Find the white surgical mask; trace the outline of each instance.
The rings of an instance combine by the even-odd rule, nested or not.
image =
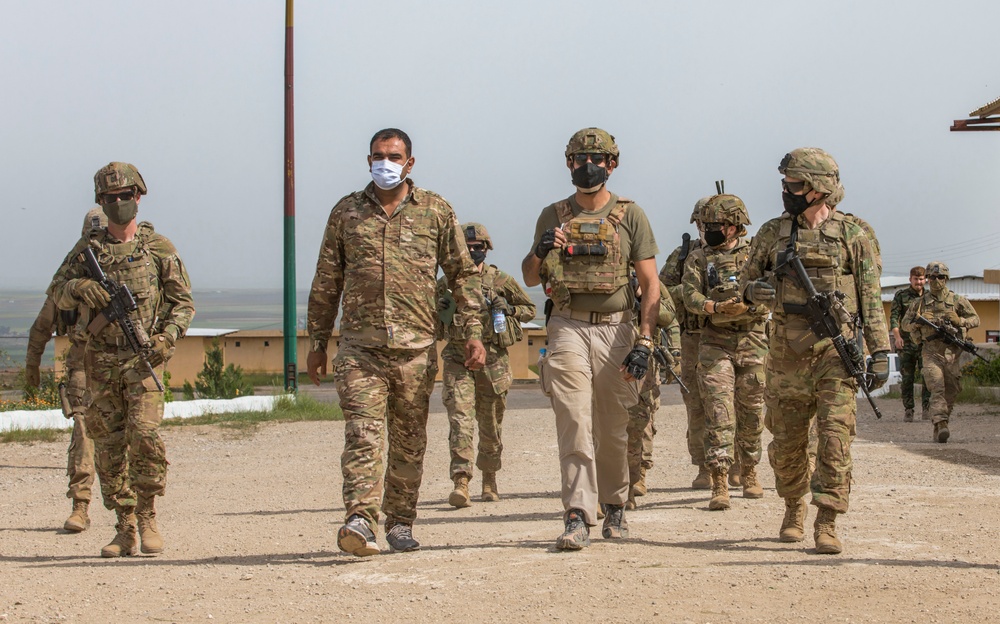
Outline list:
[[[373,160],[371,166],[371,174],[374,182],[381,190],[390,190],[398,186],[406,178],[402,175],[403,165],[395,163],[387,159],[381,160]]]

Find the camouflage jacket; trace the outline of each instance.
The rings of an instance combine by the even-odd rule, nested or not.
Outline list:
[[[495,333],[493,329],[492,310],[487,301],[491,302],[498,297],[503,297],[514,310],[507,317],[507,324],[516,326],[511,329],[519,336],[523,335],[519,324],[534,320],[536,313],[536,306],[518,282],[511,276],[492,265],[484,265],[481,274],[481,285],[479,321],[482,327],[482,338],[484,345],[496,347]],[[439,334],[441,338],[448,339],[453,347],[463,349],[466,340],[464,328],[454,324],[456,306],[451,292],[447,286],[447,280],[443,277],[438,280],[438,296],[444,298],[450,302],[449,308],[439,314],[440,319]]]
[[[439,266],[443,271],[457,302],[457,324],[464,328],[465,339],[481,339],[479,279],[452,207],[439,195],[416,186],[407,179],[410,190],[391,215],[386,214],[374,193],[374,184],[342,198],[331,211],[323,237],[308,303],[308,328],[314,351],[325,351],[343,298],[343,315],[340,322],[341,338],[356,344],[404,349],[424,348],[434,343],[438,317],[436,307],[436,277]]]
[[[750,243],[742,237],[732,249],[719,250],[706,246],[701,246],[690,253],[685,263],[682,285],[684,303],[688,316],[702,316],[701,325],[710,324],[717,329],[746,331],[750,325],[763,324],[770,310],[762,306],[752,306],[747,312],[736,317],[719,314],[705,314],[706,300],[723,301],[739,296],[738,275],[748,256]],[[708,270],[710,265],[717,268],[716,278],[722,281],[714,285],[709,283]]]
[[[901,323],[901,328],[909,332],[915,344],[937,340],[937,332],[929,327],[916,322],[917,315],[921,316],[938,325],[944,324],[945,314],[953,311],[958,315],[960,322],[955,328],[956,336],[960,339],[965,339],[966,330],[980,326],[980,318],[968,299],[946,288],[939,294],[934,294],[928,286],[922,295],[914,300],[907,310]]]
[[[844,306],[848,314],[860,314],[864,339],[871,353],[890,350],[887,327],[881,300],[881,289],[869,239],[860,226],[845,219],[842,213],[831,211],[829,217],[813,229],[809,229],[802,218],[798,217],[798,230],[796,250],[818,292],[841,291],[845,296]],[[792,224],[791,215],[785,213],[763,224],[751,243],[749,257],[740,274],[740,292],[745,293],[749,283],[756,280],[769,280],[777,291],[772,317],[776,336],[808,347],[809,322],[804,315],[785,312],[784,303],[804,304],[804,290],[788,277],[778,278],[774,273],[778,263],[778,255],[787,248]],[[853,328],[845,324],[841,327],[847,338],[854,336]],[[798,341],[794,334],[801,334],[802,342]]]
[[[688,333],[699,331],[701,319],[697,316],[688,314],[684,305],[683,290],[683,284],[684,264],[680,262],[681,246],[677,246],[669,256],[662,268],[659,275],[660,280],[667,288],[674,303],[676,319],[681,331]],[[695,250],[701,248],[702,243],[699,237],[693,237],[690,242],[688,256]]]
[[[109,278],[120,283],[127,283],[138,305],[138,309],[134,314],[142,330],[150,336],[159,333],[170,334],[175,341],[185,334],[195,314],[189,277],[176,249],[169,239],[155,232],[151,223],[141,222],[132,241],[125,243],[117,240],[105,229],[79,240],[55,274],[48,290],[61,310],[81,309],[82,326],[97,312],[87,309],[73,293],[77,279],[89,277],[81,253],[85,247],[90,246],[94,249],[98,262]],[[111,342],[121,331],[113,322],[103,329],[97,338]]]
[[[913,338],[908,331],[904,330],[901,323],[911,303],[920,298],[921,294],[914,291],[911,285],[896,292],[891,303],[889,322],[890,322],[889,330],[899,328],[901,337],[904,343],[904,347],[915,345]]]

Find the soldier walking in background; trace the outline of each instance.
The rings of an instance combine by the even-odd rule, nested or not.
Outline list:
[[[680,357],[681,379],[689,391],[682,394],[687,416],[687,427],[686,436],[688,449],[692,464],[698,467],[698,472],[691,485],[692,489],[712,489],[711,471],[706,467],[704,442],[705,414],[697,374],[698,355],[702,316],[689,314],[685,308],[682,283],[686,258],[703,245],[700,210],[711,197],[705,197],[696,202],[690,222],[696,224],[699,236],[693,240],[685,234],[684,242],[670,254],[659,275],[659,279],[668,289],[672,298],[680,331]]]
[[[166,450],[158,431],[164,408],[164,392],[158,385],[166,362],[174,352],[174,344],[186,333],[194,314],[190,281],[176,249],[167,238],[155,232],[150,222],[136,222],[139,201],[148,189],[134,165],[113,161],[95,174],[95,198],[109,220],[106,228],[78,242],[54,277],[50,289],[60,309],[70,311],[85,307],[90,311],[80,322],[89,332],[85,358],[91,402],[86,415],[86,430],[94,442],[96,465],[105,506],[117,513],[116,537],[100,551],[103,558],[134,555],[137,521],[142,553],[160,553],[165,545],[157,527],[154,498],[165,493],[167,467]],[[129,316],[146,360],[132,351],[126,334],[118,323],[107,323],[108,317],[102,310],[112,302],[111,295],[88,270],[81,257],[85,249],[91,249],[108,280],[131,291],[137,307]]]
[[[921,266],[911,268],[909,275],[909,287],[896,291],[891,305],[890,316],[890,328],[893,345],[899,357],[899,364],[902,376],[901,383],[902,402],[905,410],[904,422],[914,422],[914,386],[916,373],[921,369],[921,346],[909,332],[901,329],[901,323],[911,303],[920,298],[924,291],[925,279],[925,268]],[[922,420],[930,419],[929,408],[931,394],[926,382],[922,380]]]
[[[493,243],[485,227],[478,223],[466,223],[460,227],[481,279],[480,320],[486,354],[485,366],[477,370],[471,370],[465,366],[465,327],[454,324],[456,304],[445,278],[438,280],[438,308],[442,324],[442,335],[448,342],[441,354],[443,362],[443,400],[448,412],[450,427],[449,443],[451,455],[450,475],[455,486],[449,497],[449,504],[455,507],[465,507],[470,505],[469,485],[472,475],[474,423],[478,423],[479,441],[476,465],[482,473],[481,501],[495,502],[500,499],[496,477],[502,466],[502,427],[507,395],[512,379],[507,349],[523,337],[521,323],[535,319],[536,306],[512,276],[485,262],[489,250],[493,250]]]
[[[944,263],[936,261],[927,264],[925,276],[930,286],[909,306],[900,327],[908,332],[918,344],[922,344],[922,361],[924,382],[931,392],[930,403],[930,414],[933,425],[933,440],[943,444],[951,437],[948,425],[957,395],[960,390],[961,366],[960,360],[963,350],[942,337],[938,330],[917,320],[923,318],[958,340],[965,340],[967,330],[980,326],[980,318],[968,300],[948,289],[949,268]]]
[[[870,390],[882,386],[888,378],[888,334],[880,298],[880,287],[871,244],[861,227],[848,221],[825,203],[826,198],[843,194],[838,165],[828,153],[816,148],[799,148],[786,155],[780,163],[785,213],[765,223],[752,241],[748,260],[741,273],[740,286],[747,302],[772,308],[774,327],[766,364],[765,425],[774,436],[767,453],[775,474],[777,494],[785,499],[786,511],[779,534],[781,541],[794,542],[803,540],[806,506],[802,498],[810,488],[818,511],[813,530],[817,554],[841,553],[843,547],[836,533],[836,515],[848,512],[852,462],[849,448],[855,436],[857,383],[841,358],[833,338],[813,332],[808,308],[810,287],[833,303],[835,318],[823,328],[836,327],[844,342],[856,340],[861,332],[872,355],[869,380]],[[818,440],[817,466],[810,479],[807,448],[810,419],[817,418]],[[800,260],[808,283],[801,283],[798,272],[787,271],[799,264],[792,259]],[[845,352],[853,351],[852,358],[861,359],[860,348],[843,345]]]
[[[65,382],[60,384],[60,393],[63,399],[63,415],[74,422],[70,443],[67,452],[67,474],[69,481],[67,495],[73,502],[71,513],[62,527],[67,531],[80,532],[90,527],[89,507],[95,474],[94,457],[94,445],[86,431],[85,415],[89,404],[84,358],[86,343],[85,328],[78,326],[79,310],[59,311],[54,298],[50,292],[29,332],[25,369],[27,383],[34,387],[40,386],[40,373],[39,368],[42,354],[53,333],[68,336],[70,344],[65,356]],[[100,207],[88,211],[83,224],[82,237],[87,240],[92,235],[98,235],[107,225],[107,218]]]
[[[440,195],[416,186],[408,177],[415,163],[409,136],[398,128],[379,130],[372,138],[367,159],[373,181],[366,188],[341,198],[331,211],[323,237],[308,303],[308,325],[311,343],[306,370],[315,385],[327,371],[328,343],[343,299],[339,346],[334,362],[334,379],[345,421],[345,443],[341,460],[346,523],[338,530],[338,548],[359,557],[379,553],[376,537],[380,511],[384,512],[386,539],[393,551],[414,551],[421,546],[412,533],[426,447],[429,400],[438,368],[435,337],[437,325],[436,276],[440,266],[457,303],[454,335],[465,338],[465,366],[470,370],[481,370],[487,356],[481,341],[480,308],[480,279],[452,208]],[[388,467],[383,467],[383,445],[388,437]]]
[[[627,443],[628,409],[638,402],[638,383],[646,374],[652,356],[658,297],[643,297],[640,334],[637,338],[632,320],[633,293],[628,284],[630,262],[634,267],[639,285],[646,294],[658,292],[655,257],[658,250],[646,215],[638,205],[607,190],[606,181],[618,164],[620,152],[612,136],[602,129],[588,127],[572,135],[564,153],[576,193],[543,209],[537,221],[532,251],[522,261],[523,280],[528,287],[545,282],[551,287],[552,311],[548,324],[548,353],[538,362],[542,391],[550,398],[556,418],[564,510],[564,531],[555,544],[558,550],[578,550],[589,545],[589,526],[595,526],[598,504],[607,509],[601,533],[606,540],[629,537],[623,510],[629,494]]]
[[[768,341],[763,327],[769,311],[765,305],[746,305],[739,290],[738,275],[748,256],[750,244],[745,237],[750,220],[744,203],[738,196],[723,194],[712,197],[702,208],[701,215],[705,244],[690,254],[686,260],[683,281],[684,299],[688,314],[703,316],[698,358],[698,378],[705,411],[705,459],[712,472],[713,489],[709,510],[729,509],[728,473],[738,457],[744,498],[760,498],[764,495],[755,470],[761,455],[761,434],[763,429],[764,365]]]

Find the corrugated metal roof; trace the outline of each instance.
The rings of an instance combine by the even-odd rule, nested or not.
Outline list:
[[[1000,300],[1000,284],[986,284],[981,276],[968,275],[950,278],[947,283],[949,289],[971,301],[993,301]],[[887,284],[886,280],[895,280],[900,278],[892,277],[883,277],[881,299],[885,302],[891,302],[896,292],[909,285],[908,278],[901,284]]]
[[[997,99],[970,113],[970,117],[987,117],[995,114],[1000,113],[1000,98]]]

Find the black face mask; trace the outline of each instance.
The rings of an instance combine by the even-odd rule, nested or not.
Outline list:
[[[472,259],[477,266],[482,264],[485,260],[486,256],[486,251],[472,250],[471,249],[470,254]]]
[[[598,191],[601,185],[605,183],[607,179],[607,169],[594,164],[588,161],[586,164],[572,171],[572,181],[575,186],[583,192],[590,193]]]
[[[802,214],[805,210],[809,208],[810,204],[805,195],[796,195],[783,191],[782,193],[782,197],[784,208],[790,215],[795,216]]]
[[[724,244],[726,241],[726,236],[723,230],[706,230],[704,236],[705,241],[708,246],[715,247]]]

